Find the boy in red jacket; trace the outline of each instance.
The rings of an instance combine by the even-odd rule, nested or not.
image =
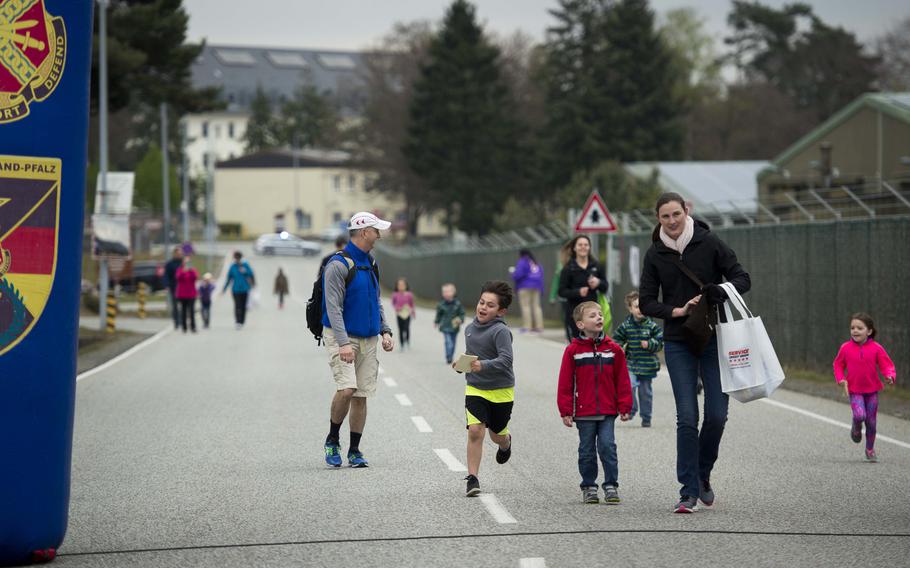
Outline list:
[[[619,504],[617,454],[614,433],[614,424],[617,414],[623,422],[629,420],[632,407],[632,391],[625,356],[621,347],[603,333],[604,318],[600,306],[595,302],[588,301],[578,305],[573,312],[573,319],[581,333],[565,349],[559,376],[557,399],[558,409],[566,427],[577,426],[580,440],[578,462],[584,503],[599,503],[596,479],[598,474],[597,458],[599,454],[604,469],[604,503]]]

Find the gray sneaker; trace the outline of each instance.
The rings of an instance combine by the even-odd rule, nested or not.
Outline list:
[[[582,492],[583,502],[586,504],[595,504],[599,503],[598,490],[596,486],[594,487],[583,487]]]
[[[695,513],[698,509],[697,502],[697,498],[692,496],[682,496],[679,501],[676,505],[673,512],[676,513]]]
[[[710,507],[714,504],[715,496],[713,490],[710,484],[709,480],[702,480],[699,495],[699,500],[706,506]]]
[[[606,486],[604,489],[604,503],[610,505],[616,505],[620,504],[621,500],[618,493],[618,489],[613,486]]]

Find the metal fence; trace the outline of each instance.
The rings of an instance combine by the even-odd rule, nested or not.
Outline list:
[[[801,223],[747,224],[714,228],[716,233],[735,250],[741,262],[752,277],[753,286],[746,299],[755,314],[761,316],[783,364],[829,373],[839,345],[849,339],[849,316],[860,310],[872,314],[878,330],[878,338],[898,367],[898,377],[904,377],[910,368],[910,294],[903,288],[910,279],[910,216]],[[405,276],[416,295],[436,299],[441,283],[454,282],[464,303],[474,304],[481,283],[490,279],[509,279],[508,267],[514,265],[520,248],[529,248],[544,268],[548,283],[557,267],[558,249],[568,236],[563,225],[562,234],[554,225],[548,238],[521,240],[500,235],[482,240],[402,248],[387,246],[377,247],[384,284],[391,287],[398,276]],[[619,269],[611,286],[615,322],[626,313],[621,300],[632,288],[640,266],[629,266],[631,247],[638,247],[640,260],[651,243],[650,226],[648,231],[622,232],[614,237],[612,254],[619,257]],[[543,301],[547,318],[561,319],[560,306]]]

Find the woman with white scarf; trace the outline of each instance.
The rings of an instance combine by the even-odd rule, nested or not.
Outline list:
[[[640,309],[643,314],[664,320],[665,357],[672,385],[677,412],[677,476],[681,487],[679,500],[674,508],[675,513],[696,512],[699,500],[706,506],[712,507],[715,497],[710,478],[716,460],[727,417],[728,397],[721,389],[716,338],[712,331],[706,347],[699,353],[686,341],[684,325],[690,313],[705,293],[711,309],[725,300],[726,296],[719,284],[727,280],[742,294],[751,288],[750,276],[740,265],[733,250],[711,232],[707,224],[690,217],[685,201],[678,193],[665,193],[659,198],[655,207],[659,224],[652,234],[652,245],[645,255],[640,282]],[[704,385],[704,418],[700,432],[697,389],[700,374]],[[699,286],[680,266],[680,262],[701,282]]]

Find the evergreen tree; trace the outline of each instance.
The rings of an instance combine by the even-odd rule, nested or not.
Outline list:
[[[654,15],[646,0],[620,0],[606,13],[604,34],[608,43],[605,53],[597,58],[594,69],[596,83],[601,88],[607,103],[600,114],[600,139],[609,152],[604,157],[622,162],[677,159],[681,153],[683,135],[682,124],[683,107],[678,97],[679,68],[673,65],[672,55],[655,28]]]
[[[328,94],[320,94],[313,85],[303,85],[295,91],[294,97],[282,106],[279,120],[275,128],[279,144],[297,148],[306,147],[334,147],[339,139],[339,119],[338,114]]]
[[[142,159],[137,165],[135,170],[134,193],[133,201],[136,206],[142,208],[148,208],[156,212],[163,212],[162,155],[160,148],[152,142]],[[176,169],[172,164],[169,168],[169,201],[172,209],[176,208],[180,199],[180,186],[176,173]]]
[[[250,116],[244,136],[245,149],[248,154],[277,146],[277,138],[275,134],[275,122],[272,111],[271,102],[260,85],[258,85],[254,96],[250,104]]]
[[[414,88],[408,133],[403,150],[412,169],[425,180],[428,191],[427,202],[432,207],[444,209],[450,230],[455,226],[467,232],[482,234],[491,231],[495,219],[515,185],[514,174],[520,170],[521,156],[518,142],[521,131],[507,87],[501,76],[498,64],[499,50],[487,40],[477,22],[474,7],[465,0],[455,0],[448,9],[441,29],[431,42],[428,63],[424,65]]]

